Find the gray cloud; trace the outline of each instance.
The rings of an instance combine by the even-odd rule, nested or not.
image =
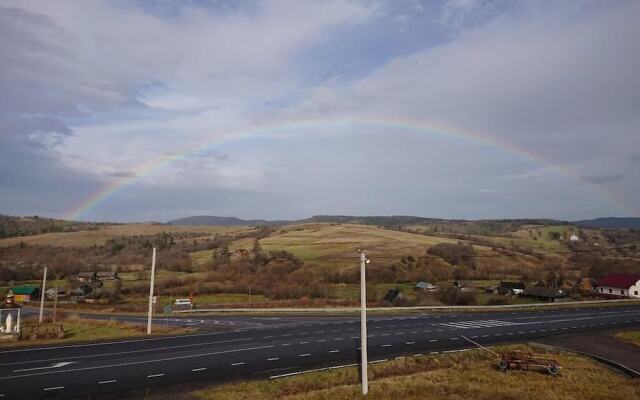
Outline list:
[[[133,171],[118,171],[107,174],[107,176],[119,178],[133,178],[138,176],[140,175]]]
[[[640,123],[638,111],[640,56],[633,38],[640,36],[638,3],[621,1],[611,5],[560,3],[540,8],[536,2],[505,4],[453,0],[442,8],[429,4],[430,20],[404,11],[399,24],[390,6],[339,0],[318,3],[270,1],[218,8],[200,3],[167,3],[158,8],[137,3],[8,1],[15,8],[0,8],[0,155],[2,212],[63,215],[97,191],[134,178],[140,178],[83,217],[116,220],[163,220],[193,214],[223,214],[249,218],[296,218],[318,213],[373,214],[408,214],[465,218],[542,216],[569,219],[628,213],[619,203],[640,204],[640,187],[626,183],[639,180],[638,156],[620,157],[640,145],[635,131]],[[344,114],[358,119],[433,120],[454,128],[422,133],[397,125],[331,124]],[[382,27],[414,45],[399,50],[378,41]],[[584,182],[606,186],[615,202]],[[414,29],[427,22],[438,25],[427,31]],[[486,138],[475,142],[455,131]]]
[[[626,176],[623,174],[613,174],[611,175],[599,175],[585,176],[584,179],[589,182],[593,184],[599,185],[616,182],[621,181]]]

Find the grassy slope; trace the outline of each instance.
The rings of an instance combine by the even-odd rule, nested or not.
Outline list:
[[[436,400],[497,399],[603,399],[640,398],[640,387],[635,380],[625,378],[586,358],[565,353],[549,355],[558,360],[563,368],[561,374],[555,378],[537,371],[511,371],[504,373],[497,370],[495,358],[486,352],[476,350],[469,352],[444,355],[413,357],[369,366],[370,388],[368,399]],[[187,393],[177,399],[197,399],[204,400],[279,399],[300,400],[323,399],[332,400],[362,398],[359,385],[358,371],[355,367],[324,372],[312,373],[278,380],[234,383]]]
[[[184,226],[186,227],[151,224],[127,224],[125,225],[119,225],[102,227],[98,230],[61,233],[50,233],[38,235],[4,239],[0,240],[0,248],[19,244],[19,243],[56,246],[64,247],[73,246],[83,246],[102,245],[109,239],[123,236],[144,235],[151,235],[163,232],[174,232],[178,233],[195,232],[201,232],[203,236],[207,235],[239,232],[251,229],[247,227],[198,227]]]
[[[292,225],[283,227],[268,237],[261,240],[260,245],[264,251],[286,250],[309,264],[334,268],[340,268],[346,265],[353,265],[352,261],[334,260],[337,258],[352,257],[357,260],[358,255],[357,251],[362,248],[367,249],[370,257],[385,256],[421,255],[429,247],[438,243],[456,243],[457,240],[390,230],[368,225],[344,224],[339,225],[322,223],[308,224]],[[191,253],[192,259],[196,265],[201,265],[211,260],[211,251],[200,251]],[[237,240],[229,246],[230,250],[241,248],[251,249],[253,245],[253,238]],[[481,246],[476,246],[476,250],[488,250],[488,248]],[[330,261],[323,261],[324,258],[335,259]]]

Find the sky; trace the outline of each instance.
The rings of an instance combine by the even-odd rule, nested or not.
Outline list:
[[[236,216],[241,218],[296,219],[318,214],[399,215],[469,219],[543,217],[570,220],[607,216],[640,216],[640,1],[378,0],[153,1],[133,0],[56,1],[0,0],[0,213],[99,221],[164,221],[194,215]]]

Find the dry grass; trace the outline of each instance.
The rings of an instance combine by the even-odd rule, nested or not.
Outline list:
[[[259,242],[264,250],[287,250],[302,260],[315,260],[319,258],[357,257],[357,250],[363,248],[368,249],[370,257],[395,255],[399,256],[421,254],[429,247],[439,243],[456,243],[457,240],[390,230],[368,225],[344,224],[339,225],[331,224],[305,224],[285,227]],[[485,251],[490,249],[480,246],[476,246],[477,250]]]
[[[123,236],[146,235],[152,235],[164,232],[169,232],[182,233],[193,232],[202,233],[203,236],[209,236],[216,233],[221,234],[227,234],[240,232],[253,229],[249,227],[194,226],[174,226],[154,224],[126,224],[122,225],[107,226],[91,231],[84,231],[60,233],[49,233],[45,234],[4,239],[0,240],[0,248],[16,245],[22,242],[28,245],[46,245],[60,247],[66,247],[75,246],[86,247],[94,245],[102,245],[109,239]]]
[[[497,369],[495,359],[490,355],[480,350],[457,354],[415,357],[370,366],[370,391],[367,399],[437,400],[498,399],[569,399],[592,400],[640,399],[640,386],[637,381],[623,377],[586,358],[565,353],[553,355],[563,367],[561,374],[555,378],[538,371],[510,371],[504,374]],[[358,372],[356,368],[347,368],[337,370],[307,374],[278,380],[235,383],[194,391],[177,398],[207,400],[260,400],[264,399],[317,400],[323,399],[334,400],[362,398],[358,381]]]
[[[640,331],[627,331],[623,332],[619,332],[615,334],[615,337],[622,340],[636,345],[640,347]]]
[[[0,347],[33,346],[47,344],[65,344],[81,342],[88,342],[104,340],[111,340],[135,337],[146,336],[146,325],[124,323],[113,320],[96,320],[80,318],[73,315],[57,320],[62,323],[64,331],[64,338],[60,339],[51,339],[23,340],[15,342],[6,342],[0,343]],[[159,325],[154,325],[153,331],[153,335],[178,335],[193,332],[192,329],[177,327],[167,327]]]

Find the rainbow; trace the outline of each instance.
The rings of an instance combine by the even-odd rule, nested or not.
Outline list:
[[[596,193],[624,212],[630,215],[638,214],[610,193],[585,180],[582,176],[568,167],[555,164],[528,149],[500,139],[488,134],[453,126],[430,120],[419,120],[401,117],[340,116],[342,117],[296,120],[287,120],[268,123],[246,130],[226,133],[225,138],[206,141],[179,152],[158,157],[138,167],[134,176],[117,179],[93,193],[81,203],[68,212],[66,219],[79,220],[91,210],[153,173],[176,161],[183,160],[228,142],[255,137],[280,134],[284,132],[315,128],[337,128],[362,127],[385,128],[461,138],[482,145],[500,149],[529,161],[549,167],[561,174],[592,189]]]

